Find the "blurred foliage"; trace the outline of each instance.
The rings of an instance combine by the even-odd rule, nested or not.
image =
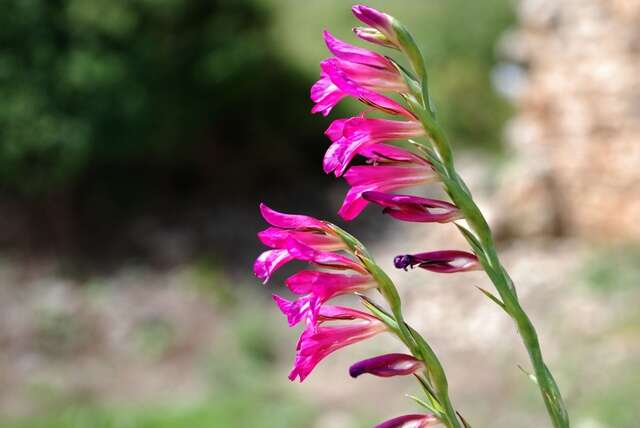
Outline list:
[[[238,152],[267,152],[261,147],[266,140],[278,147],[278,138],[287,131],[293,137],[312,132],[303,127],[306,114],[279,89],[298,84],[297,98],[305,100],[307,90],[301,77],[278,59],[265,34],[270,22],[267,9],[248,0],[10,0],[3,3],[3,13],[0,20],[0,180],[2,187],[30,193],[58,187],[79,180],[82,174],[103,164],[111,166],[131,162],[141,167],[156,164],[168,171],[185,166],[189,169],[211,169],[210,163],[223,158],[231,165],[220,166],[220,170],[241,164],[232,156]],[[119,180],[108,178],[117,186]]]
[[[238,287],[229,291],[241,305],[234,305],[230,308],[223,302],[216,302],[215,288],[203,289],[197,282],[203,279],[189,273],[179,277],[186,288],[198,290],[202,298],[212,302],[211,310],[219,315],[220,333],[211,349],[202,349],[203,354],[197,365],[197,370],[205,381],[205,391],[196,398],[188,394],[180,395],[168,390],[170,399],[155,399],[151,402],[143,401],[123,385],[122,397],[107,401],[98,393],[89,389],[77,389],[72,385],[62,386],[35,378],[30,380],[32,400],[36,410],[23,417],[8,417],[0,414],[0,428],[225,428],[229,427],[248,428],[308,428],[316,415],[310,404],[295,396],[282,372],[287,369],[281,366],[283,351],[289,356],[293,332],[282,328],[285,322],[275,308],[270,311],[264,310],[267,299],[257,292]],[[179,334],[170,324],[159,318],[142,319],[140,328],[129,340],[151,361],[161,356],[163,348]],[[214,274],[214,269],[198,275],[208,276]],[[218,273],[215,277],[222,278],[224,274]]]
[[[136,180],[135,171],[154,169],[177,180],[209,182],[225,187],[227,177],[258,183],[263,176],[289,173],[308,174],[324,146],[304,140],[322,141],[322,120],[309,115],[308,87],[324,54],[320,32],[325,25],[343,36],[354,23],[347,1],[302,2],[283,0],[10,0],[3,2],[0,33],[0,188],[31,194],[85,182],[89,178],[126,192],[129,186],[141,188],[135,195],[146,194],[155,181]],[[501,124],[509,110],[491,89],[489,78],[496,38],[512,20],[508,0],[479,2],[434,0],[423,2],[370,2],[405,20],[425,50],[432,73],[433,91],[446,126],[455,140],[483,146],[497,146]],[[237,171],[250,171],[246,177]]]
[[[230,394],[197,404],[181,405],[175,403],[167,406],[149,407],[145,409],[74,407],[42,417],[31,417],[14,421],[0,422],[0,428],[185,428],[224,428],[228,427],[249,428],[255,427],[272,428],[296,428],[305,427],[306,409],[293,399],[265,394],[264,392],[252,392],[244,394]]]
[[[581,274],[588,286],[600,292],[607,293],[618,291],[633,290],[637,290],[640,283],[640,266],[637,264],[640,259],[640,246],[629,244],[622,246],[611,246],[594,250],[585,262]]]

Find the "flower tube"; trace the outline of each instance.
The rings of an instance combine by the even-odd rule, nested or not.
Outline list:
[[[294,293],[302,296],[294,301],[290,301],[274,294],[273,298],[281,310],[287,317],[290,326],[295,325],[305,317],[310,325],[316,325],[321,305],[336,296],[365,291],[378,286],[370,274],[348,274],[305,270],[290,277],[285,281],[286,286]]]
[[[282,243],[283,247],[270,250],[263,252],[256,260],[254,264],[254,274],[265,283],[266,283],[275,271],[287,263],[293,260],[297,260],[309,262],[320,267],[337,270],[345,270],[349,269],[360,273],[367,274],[366,269],[358,262],[345,256],[331,252],[319,251],[296,240],[290,237]]]
[[[404,163],[391,162],[383,165],[368,165],[351,167],[344,176],[347,182],[351,187],[347,193],[338,214],[345,220],[351,220],[359,215],[369,202],[363,197],[363,193],[372,191],[385,192],[393,190],[436,181],[438,177],[428,164]]]
[[[413,120],[403,121],[374,118],[356,117],[347,119],[336,119],[329,127],[325,133],[334,142],[326,152],[323,163],[323,168],[326,173],[334,172],[337,177],[342,175],[353,158],[362,150],[369,146],[393,140],[401,140],[418,137],[424,135],[424,129],[418,121]]]
[[[415,196],[390,194],[379,192],[370,191],[363,193],[362,197],[368,201],[384,207],[383,212],[399,220],[413,222],[429,222],[446,223],[461,218],[460,212],[454,204],[444,201]]]

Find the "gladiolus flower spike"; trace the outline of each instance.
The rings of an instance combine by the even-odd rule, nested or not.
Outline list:
[[[444,250],[398,255],[393,260],[396,268],[407,270],[416,267],[439,273],[456,273],[486,268],[502,299],[489,295],[515,319],[529,353],[542,396],[555,428],[568,428],[568,420],[558,388],[543,360],[533,325],[519,304],[515,288],[498,258],[490,229],[454,166],[452,151],[436,119],[429,95],[425,63],[419,48],[406,28],[392,16],[364,5],[354,5],[352,12],[366,27],[353,28],[356,37],[373,45],[394,48],[404,55],[412,71],[380,53],[344,42],[325,30],[323,37],[331,56],[320,63],[320,79],[311,87],[312,112],[327,116],[342,99],[352,97],[365,105],[367,109],[357,116],[335,119],[324,132],[331,142],[322,161],[323,172],[344,178],[350,187],[337,214],[345,220],[352,220],[359,216],[369,203],[382,207],[383,213],[401,221],[421,223],[447,223],[465,219],[465,227],[457,225],[475,252]],[[285,279],[285,286],[297,297],[292,300],[274,294],[273,299],[291,326],[303,324],[304,329],[297,343],[295,361],[288,379],[305,380],[319,363],[335,351],[386,332],[396,335],[407,348],[408,353],[390,353],[355,362],[348,372],[354,379],[364,374],[383,377],[414,375],[427,398],[412,397],[429,413],[403,415],[379,424],[376,428],[425,428],[441,424],[449,428],[467,428],[471,427],[455,409],[448,394],[448,381],[438,357],[424,338],[404,320],[400,295],[395,285],[356,238],[331,223],[304,215],[279,213],[262,204],[259,209],[270,226],[257,235],[268,248],[254,262],[254,274],[266,283],[279,268],[292,261],[302,261],[317,269],[304,269]],[[392,192],[434,182],[440,182],[452,202]],[[358,294],[367,312],[349,307],[328,305],[334,297]],[[385,305],[380,305],[364,295],[376,288],[385,300]],[[364,158],[364,164],[351,165],[357,157]],[[396,144],[407,139],[413,144],[402,146]]]

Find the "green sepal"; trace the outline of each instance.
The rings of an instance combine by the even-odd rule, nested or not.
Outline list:
[[[386,57],[396,68],[399,73],[402,77],[405,82],[411,93],[416,99],[415,103],[408,101],[413,110],[418,109],[424,109],[423,93],[421,84],[415,77],[413,73],[400,64],[390,57]]]
[[[508,314],[509,314],[504,303],[497,297],[488,291],[480,287],[476,286],[476,288],[480,291],[487,297],[499,306]]]
[[[407,394],[406,397],[411,399],[421,406],[428,410],[429,412],[433,413],[436,417],[440,418],[441,416],[441,412],[440,412],[433,407],[428,403],[421,399],[413,395]]]
[[[359,240],[338,226],[334,224],[328,223],[329,227],[335,232],[348,247],[351,252],[363,255],[369,257],[368,251],[366,249]]]
[[[418,374],[414,374],[414,375],[420,384],[422,388],[430,403],[430,410],[437,414],[443,414],[444,410],[440,404],[433,388],[428,381]]]
[[[486,258],[483,248],[480,242],[473,233],[464,227],[456,223],[454,223],[463,236],[467,242],[468,242],[476,256],[480,258]]]
[[[539,385],[537,378],[534,374],[531,373],[526,370],[520,365],[516,366],[536,385]]]
[[[550,384],[553,396],[553,404],[563,421],[566,426],[569,426],[569,418],[567,410],[558,386],[555,380],[548,367],[544,363],[544,367],[546,374],[546,376]]]
[[[355,293],[361,300],[362,305],[388,327],[395,332],[399,331],[398,330],[398,326],[395,320],[392,315],[388,313],[382,308],[371,300],[366,296],[359,293]]]
[[[378,285],[378,288],[390,307],[393,314],[400,310],[401,304],[400,297],[393,283],[386,273],[374,262],[369,258],[362,258],[361,260]]]
[[[437,154],[433,149],[426,144],[421,143],[416,141],[412,139],[407,140],[423,155],[429,162],[433,168],[438,174],[441,178],[445,173],[445,168]]]
[[[395,19],[392,19],[392,25],[397,37],[398,43],[401,49],[407,57],[412,67],[420,79],[422,84],[422,97],[430,115],[434,116],[434,109],[432,108],[428,90],[428,78],[423,56],[413,37],[410,33],[400,22]]]
[[[456,411],[456,413],[461,421],[462,421],[464,428],[471,428],[471,426],[461,414],[460,412]]]

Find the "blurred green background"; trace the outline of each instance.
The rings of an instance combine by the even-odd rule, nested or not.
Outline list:
[[[327,143],[323,133],[330,119],[310,115],[309,88],[318,76],[318,62],[328,56],[320,34],[324,28],[351,42],[354,22],[346,0],[5,0],[0,18],[0,233],[0,298],[8,308],[0,321],[0,428],[95,428],[259,427],[302,428],[371,426],[376,419],[361,402],[347,420],[320,418],[332,401],[316,401],[285,380],[295,338],[271,307],[266,290],[250,277],[249,268],[259,248],[254,233],[263,226],[256,210],[259,201],[268,200],[275,208],[309,212],[335,219],[334,194],[341,185],[321,173],[320,160]],[[498,37],[516,22],[510,0],[369,1],[401,19],[413,32],[427,56],[435,100],[444,125],[459,150],[471,149],[492,162],[502,154],[501,134],[512,108],[490,85]],[[601,283],[615,284],[615,291],[624,294],[639,275],[625,250],[614,256],[624,268],[614,269],[596,252],[587,255],[575,281],[594,285],[589,291],[597,294]],[[576,408],[594,415],[596,421],[619,417],[612,427],[636,426],[613,394],[604,405],[596,392],[585,391]],[[640,395],[637,369],[615,393]],[[338,108],[336,117],[354,112],[356,107],[348,102]],[[372,237],[368,222],[353,227]],[[519,404],[537,399],[521,392]]]

